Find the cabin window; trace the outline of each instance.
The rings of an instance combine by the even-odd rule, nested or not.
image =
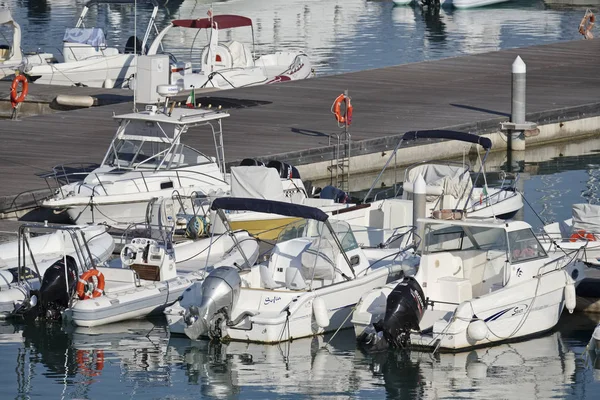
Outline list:
[[[531,229],[528,228],[515,231],[508,232],[509,250],[509,254],[511,263],[517,263],[547,257],[547,254],[535,236]]]
[[[425,251],[429,253],[444,251],[462,250],[464,244],[467,247],[471,247],[471,243],[465,232],[461,226],[440,224],[433,224],[425,226]]]

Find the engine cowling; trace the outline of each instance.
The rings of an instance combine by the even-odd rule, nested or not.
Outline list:
[[[241,286],[241,280],[237,268],[231,267],[219,267],[210,272],[202,284],[195,284],[190,291],[184,292],[184,298],[180,302],[186,302],[185,297],[192,296],[194,305],[189,306],[184,317],[186,326],[184,329],[185,334],[191,339],[196,339],[207,336],[211,338],[220,337],[222,333],[221,324],[230,321],[231,311],[237,302],[240,294]]]
[[[55,319],[60,317],[60,312],[68,307],[69,301],[73,295],[77,281],[77,266],[74,257],[66,256],[66,268],[65,265],[65,259],[61,259],[57,261],[45,271],[39,291],[39,296],[40,314],[45,313],[46,318]]]
[[[386,312],[383,322],[380,327],[383,332],[383,336],[390,345],[398,347],[404,347],[408,344],[411,330],[419,330],[419,324],[425,311],[426,305],[425,297],[422,289],[418,282],[412,277],[407,277],[395,287],[388,296],[386,303]]]

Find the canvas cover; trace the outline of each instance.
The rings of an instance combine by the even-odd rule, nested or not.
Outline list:
[[[584,204],[574,204],[572,208],[573,227],[573,231],[582,230],[591,233],[600,233],[600,205]]]
[[[95,47],[106,47],[106,43],[105,36],[101,28],[67,28],[64,35],[63,40],[65,42],[86,44]]]
[[[280,177],[276,169],[263,166],[240,166],[231,168],[231,197],[261,199],[272,200],[285,202],[290,200],[285,197]]]
[[[419,174],[423,176],[427,186],[427,201],[436,201],[436,189],[440,189],[437,193],[453,196],[457,199],[469,194],[473,185],[467,168],[462,166],[434,164],[424,164],[416,166],[409,170],[404,185],[405,190],[412,191],[412,186]]]
[[[244,68],[252,66],[252,55],[245,46],[241,43],[237,41],[229,41],[231,42],[221,43],[228,48],[232,57],[232,68]]]

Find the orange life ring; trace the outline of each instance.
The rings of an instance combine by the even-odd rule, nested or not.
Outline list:
[[[102,370],[104,366],[104,354],[103,350],[94,351],[90,352],[89,350],[77,350],[76,357],[78,368],[78,370],[82,372],[83,375],[90,377],[98,376]],[[92,364],[94,360],[94,354],[96,355],[95,359],[95,368],[89,366],[91,360]]]
[[[578,230],[572,234],[570,238],[570,242],[576,242],[577,240],[584,239],[590,241],[595,241],[596,239],[594,235],[583,230]]]
[[[589,10],[587,10],[579,26],[579,33],[583,35],[586,39],[593,39],[593,34],[591,33],[591,29],[592,29],[595,23],[595,15]]]
[[[351,104],[351,98],[341,93],[335,100],[332,106],[332,111],[338,123],[350,125],[352,121],[353,108]],[[345,113],[343,116],[341,106],[345,102],[346,104]]]
[[[27,79],[24,75],[20,74],[13,79],[11,86],[10,93],[11,104],[14,109],[18,105],[16,104],[23,102],[28,92],[28,83]],[[17,88],[20,82],[22,86],[21,93],[17,96]]]
[[[90,269],[83,274],[78,280],[76,288],[76,292],[79,298],[79,299],[83,300],[92,298],[96,298],[102,295],[105,285],[105,280],[104,276],[101,272],[96,269]],[[90,284],[94,285],[93,291],[85,290]],[[93,284],[93,277],[97,277],[97,284]]]

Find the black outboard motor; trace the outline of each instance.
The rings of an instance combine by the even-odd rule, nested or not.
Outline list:
[[[298,169],[288,164],[280,161],[272,160],[265,166],[269,168],[274,168],[278,171],[281,178],[290,179],[300,179],[300,175]]]
[[[400,347],[406,347],[410,341],[410,330],[419,330],[419,324],[426,308],[426,302],[424,294],[421,287],[415,279],[411,277],[407,277],[394,288],[387,298],[386,307],[386,312],[383,323],[379,326],[383,331],[383,335],[386,340],[391,346]]]
[[[70,256],[66,256],[67,265],[65,270],[64,257],[57,261],[45,271],[39,292],[39,304],[38,315],[43,316],[49,319],[59,319],[62,311],[68,307],[69,301],[74,292],[77,281],[77,266],[74,258]],[[65,271],[67,275],[65,278]]]
[[[262,161],[254,159],[249,158],[245,158],[240,162],[240,166],[263,166],[265,165]]]

